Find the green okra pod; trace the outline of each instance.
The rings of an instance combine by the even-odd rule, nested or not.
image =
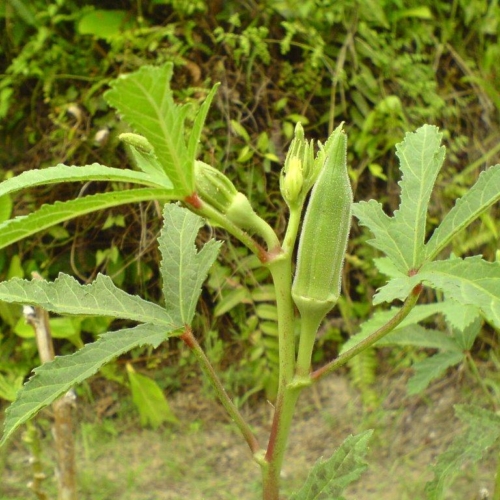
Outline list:
[[[306,319],[311,328],[317,328],[324,317],[335,305],[340,295],[341,277],[351,222],[351,213],[353,197],[347,169],[346,153],[347,143],[346,135],[341,124],[332,134],[317,158],[324,158],[322,168],[313,187],[302,225],[298,250],[296,269],[292,290],[292,297],[301,315],[302,320]]]

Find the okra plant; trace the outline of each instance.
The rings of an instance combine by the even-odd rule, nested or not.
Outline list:
[[[298,124],[281,173],[280,188],[289,213],[285,235],[278,234],[252,207],[247,197],[216,167],[198,161],[196,153],[206,115],[217,86],[209,92],[186,133],[185,128],[189,107],[175,104],[170,87],[173,66],[144,67],[113,82],[105,97],[134,132],[121,135],[137,167],[134,171],[95,164],[81,167],[59,165],[45,169],[25,172],[0,184],[0,196],[42,184],[95,180],[127,183],[138,187],[93,195],[41,207],[37,212],[4,222],[0,227],[0,246],[5,246],[72,217],[122,204],[155,199],[166,203],[163,210],[164,224],[158,242],[161,255],[160,271],[163,281],[164,305],[152,303],[118,289],[110,278],[101,274],[90,284],[82,285],[69,275],[60,275],[54,282],[14,279],[0,283],[0,301],[35,305],[58,314],[111,316],[132,321],[137,325],[106,333],[70,356],[57,357],[53,362],[38,367],[7,410],[2,445],[24,423],[71,388],[97,372],[106,362],[136,347],[146,345],[157,347],[169,337],[178,337],[193,352],[232,420],[237,425],[262,472],[262,499],[278,500],[280,493],[280,475],[295,408],[300,393],[340,367],[363,350],[427,317],[418,301],[423,287],[439,290],[457,310],[465,305],[495,328],[500,328],[500,261],[487,262],[479,256],[462,259],[445,254],[451,239],[500,199],[500,164],[483,171],[475,184],[455,205],[429,237],[426,233],[426,217],[432,189],[446,153],[437,127],[426,125],[407,135],[397,149],[402,174],[400,207],[390,217],[378,201],[353,203],[346,158],[347,138],[341,124],[322,145],[306,140],[302,127]],[[222,243],[212,239],[199,248],[194,244],[199,230],[205,224],[216,224],[249,248],[272,273],[278,314],[279,380],[273,420],[268,443],[259,443],[252,429],[229,398],[191,327],[203,283]],[[343,265],[352,214],[374,235],[368,243],[383,254],[374,263],[389,280],[374,296],[374,304],[403,302],[389,310],[378,311],[346,345],[338,357],[315,369],[311,361],[318,329],[339,298]],[[302,488],[290,497],[296,500],[341,499],[342,491],[362,474],[371,430],[347,438],[330,459],[317,461]],[[428,485],[429,498],[442,498],[444,478],[467,458],[467,446],[461,446],[452,467],[435,467],[435,480]],[[467,423],[481,418],[497,424],[498,416],[462,408],[458,411]],[[476,446],[474,460],[499,437],[494,432],[478,453]]]

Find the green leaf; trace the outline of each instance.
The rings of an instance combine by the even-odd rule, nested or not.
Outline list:
[[[445,333],[438,330],[428,329],[416,324],[398,328],[376,343],[377,346],[388,345],[392,345],[411,346],[448,351],[461,352],[460,347],[455,340]]]
[[[328,460],[321,460],[317,461],[307,477],[306,481],[300,490],[291,496],[289,500],[340,500],[343,490],[350,484],[358,479],[367,467],[367,465],[364,460],[368,447],[368,442],[373,432],[371,429],[356,436],[349,436]]]
[[[462,351],[470,351],[475,341],[481,330],[482,322],[481,317],[476,317],[474,321],[464,328],[462,329],[458,329],[454,328],[453,331],[454,337],[458,346],[459,346]]]
[[[28,215],[17,217],[0,224],[0,248],[3,248],[15,242],[28,237],[38,232],[75,217],[116,206],[129,203],[137,203],[152,200],[169,200],[178,198],[170,190],[150,188],[140,188],[123,191],[116,191],[91,195],[64,202],[56,202],[51,205],[44,205],[38,210]]]
[[[480,312],[477,306],[473,305],[467,305],[446,297],[442,303],[443,305],[443,313],[448,324],[453,330],[462,331],[475,321],[480,318]]]
[[[11,198],[9,195],[5,195],[0,197],[0,223],[4,222],[4,221],[9,219],[11,216],[13,203]]]
[[[189,109],[189,105],[178,105],[174,102],[170,85],[173,72],[173,63],[167,63],[160,67],[143,66],[136,72],[122,76],[110,84],[111,88],[105,95],[105,99],[121,113],[126,121],[133,127],[136,132],[144,136],[153,147],[158,160],[177,191],[183,196],[192,194],[194,187],[194,164],[196,149],[208,108],[216,89],[213,88],[195,119],[192,133],[187,146],[185,138],[185,121]]]
[[[191,158],[196,159],[197,155],[197,150],[204,124],[212,101],[219,86],[217,82],[211,90],[200,107],[194,120],[192,129],[189,135],[188,148],[188,157]]]
[[[61,164],[43,169],[26,171],[19,175],[0,183],[0,196],[26,188],[63,182],[77,182],[93,180],[101,181],[135,183],[152,187],[157,187],[167,189],[173,187],[166,177],[161,178],[161,183],[158,182],[159,177],[153,177],[142,172],[108,167],[96,163],[85,166],[68,166]]]
[[[99,274],[94,282],[88,285],[80,285],[76,279],[61,273],[54,282],[48,282],[44,280],[24,280],[17,278],[0,283],[0,300],[10,303],[28,304],[35,305],[59,314],[69,314],[99,316],[109,316],[141,322],[155,324],[167,328],[179,328],[183,323],[175,323],[164,308],[118,289],[109,277]]]
[[[173,413],[170,408],[164,394],[158,385],[153,379],[135,372],[130,364],[127,364],[127,369],[133,401],[139,412],[140,416],[141,425],[145,426],[148,425],[156,429],[164,422],[178,423],[178,420]]]
[[[490,411],[469,405],[455,405],[455,413],[465,423],[469,425],[468,430],[458,435],[454,440],[448,450],[439,456],[436,463],[432,468],[435,476],[433,480],[427,483],[426,490],[428,500],[442,500],[445,487],[455,474],[461,471],[465,463],[474,463],[481,459],[483,455],[500,438],[500,416]]]
[[[34,370],[35,375],[29,380],[18,394],[13,404],[7,408],[5,415],[4,434],[0,443],[1,447],[7,440],[18,427],[27,421],[45,406],[49,405],[75,385],[95,374],[101,366],[118,356],[134,348],[145,345],[151,345],[156,348],[162,342],[173,332],[169,329],[149,324],[142,324],[137,327],[104,334],[95,342],[87,345],[72,355],[57,357],[52,362],[44,364]]]
[[[106,39],[117,35],[124,29],[132,27],[133,25],[130,15],[127,11],[121,10],[109,10],[97,9],[82,16],[77,25],[78,32],[83,35],[93,35],[97,37]]]
[[[400,160],[400,166],[403,176],[400,182],[401,190],[401,205],[391,218],[383,212],[381,204],[373,200],[354,204],[353,213],[376,237],[367,243],[382,251],[391,259],[398,270],[406,275],[409,270],[417,269],[425,259],[425,250],[424,246],[427,210],[430,197],[437,175],[444,159],[445,151],[444,147],[440,147],[441,135],[435,126],[425,125],[413,133],[406,134],[404,141],[397,145],[397,155]]]
[[[446,246],[458,232],[462,230],[493,204],[500,201],[500,163],[481,173],[477,181],[467,193],[457,201],[455,205],[442,220],[440,224],[434,231],[426,246],[426,259],[430,261],[434,259]]]
[[[190,324],[194,315],[202,284],[206,278],[209,269],[216,259],[221,243],[214,240],[207,241],[201,250],[197,251],[195,242],[199,229],[204,223],[203,219],[176,204],[166,204],[164,210],[164,225],[158,241],[162,256],[161,269],[163,280],[163,288],[167,310],[171,315],[175,323],[181,325]]]
[[[500,262],[485,262],[480,255],[463,259],[455,259],[444,261],[436,261],[425,264],[417,275],[412,278],[432,287],[445,292],[446,296],[457,301],[462,304],[475,306],[479,308],[483,316],[496,328],[500,328]]]
[[[459,363],[464,359],[464,355],[462,352],[452,351],[439,353],[420,362],[414,364],[415,375],[409,380],[407,385],[408,393],[412,395],[420,393],[429,385],[431,381],[439,377],[450,367]]]

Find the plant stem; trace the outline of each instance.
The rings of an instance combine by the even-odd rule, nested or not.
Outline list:
[[[312,354],[317,332],[323,317],[322,313],[320,316],[312,314],[301,317],[301,329],[298,353],[297,358],[296,370],[295,372],[298,377],[307,377],[310,375]]]
[[[418,284],[412,291],[408,298],[406,299],[401,308],[388,322],[369,336],[357,344],[352,348],[340,355],[334,360],[312,373],[311,378],[312,382],[316,382],[345,364],[358,354],[374,344],[379,340],[389,333],[404,320],[416,304],[420,295],[422,289],[422,285]]]
[[[254,455],[261,451],[259,444],[251,429],[240,413],[230,398],[225,390],[212,365],[201,347],[195,338],[190,327],[186,326],[184,332],[180,337],[184,342],[193,352],[209,379],[216,392],[217,396],[228,413],[240,430],[250,449]]]
[[[265,457],[268,466],[262,468],[263,484],[263,500],[279,500],[280,480],[280,475],[295,407],[297,401],[301,391],[301,387],[289,386],[279,393],[276,405],[267,451]]]
[[[276,252],[280,245],[279,241],[276,234],[268,224],[262,219],[265,234],[260,234],[266,242],[268,253],[248,233],[232,222],[223,214],[208,204],[203,202],[195,193],[183,201],[189,210],[221,226],[229,233],[235,237],[257,256],[261,262],[265,263],[269,259],[268,252],[272,252]]]
[[[295,345],[294,330],[295,322],[293,304],[291,293],[291,263],[289,254],[282,253],[269,263],[269,268],[272,275],[275,288],[278,319],[279,353],[279,391],[284,390],[291,381],[294,375],[295,357]]]
[[[269,263],[274,283],[276,294],[276,302],[278,314],[279,350],[279,376],[278,393],[271,431],[265,458],[265,463],[262,467],[263,485],[263,500],[279,500],[280,474],[294,410],[301,388],[292,384],[295,367],[295,340],[294,336],[295,324],[294,309],[291,294],[291,252],[281,253],[281,254]]]

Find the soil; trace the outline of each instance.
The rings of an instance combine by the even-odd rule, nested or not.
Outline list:
[[[81,487],[80,499],[166,500],[183,499],[249,500],[259,498],[260,473],[238,431],[228,422],[220,404],[192,391],[175,395],[170,401],[171,407],[182,423],[177,427],[168,427],[157,432],[105,418],[100,424],[80,423],[78,443],[78,468]],[[375,429],[367,459],[370,468],[345,494],[346,500],[424,500],[424,483],[433,477],[429,466],[460,431],[460,424],[454,417],[453,404],[464,401],[464,384],[455,375],[438,383],[420,397],[407,397],[404,379],[394,379],[381,383],[380,390],[383,402],[380,408],[371,412],[364,411],[359,395],[342,376],[331,377],[302,395],[292,432],[283,473],[283,499],[302,484],[311,465],[320,457],[328,458],[347,436],[371,428]],[[494,460],[487,457],[480,465],[468,465],[447,490],[446,499],[471,500],[487,499],[493,488]],[[30,475],[25,463],[26,453],[15,442],[8,451],[0,454],[0,500],[26,499],[31,498],[24,487]],[[270,403],[263,402],[256,408],[244,409],[243,413],[255,430],[260,442],[264,446],[269,432],[272,410]]]

